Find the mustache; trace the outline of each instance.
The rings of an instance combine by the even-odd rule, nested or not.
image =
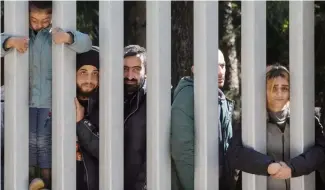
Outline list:
[[[97,86],[95,84],[90,82],[88,82],[80,84],[80,86],[90,85],[93,86]]]
[[[97,91],[97,88],[93,88],[92,90],[86,92],[82,90],[83,89],[79,86],[77,86],[77,92],[76,90],[77,96],[79,96],[88,97],[93,94],[93,93]]]
[[[124,78],[124,82],[137,82],[137,80],[135,79],[131,79],[131,80],[127,78]]]

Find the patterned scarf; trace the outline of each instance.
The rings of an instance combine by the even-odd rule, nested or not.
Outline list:
[[[269,110],[268,109],[268,113],[269,121],[278,125],[279,127],[284,128],[286,124],[288,117],[289,119],[290,113],[289,103],[287,103],[282,110],[277,112],[273,112]]]

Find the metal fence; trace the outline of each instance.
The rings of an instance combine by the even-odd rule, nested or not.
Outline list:
[[[169,190],[171,185],[170,172],[169,137],[170,104],[171,54],[171,1],[147,1],[148,94],[147,99],[147,154],[148,190]],[[123,116],[123,78],[122,74],[123,44],[123,1],[99,1],[100,25],[100,54],[101,68],[100,83],[101,87],[100,98],[100,124],[101,128],[100,141],[100,190],[123,190]],[[218,42],[218,1],[202,2],[194,1],[194,64],[200,66],[196,68],[195,86],[200,88],[195,88],[196,151],[195,190],[215,190],[218,185],[218,150],[217,107],[208,102],[217,102],[216,70]],[[314,142],[314,129],[306,126],[313,126],[314,86],[314,1],[290,1],[290,57],[291,89],[291,125],[296,127],[291,132],[291,158],[303,152],[307,146]],[[242,1],[242,110],[243,116],[242,123],[244,144],[266,153],[265,69],[266,61],[266,1]],[[53,161],[52,169],[54,190],[69,190],[76,189],[75,134],[75,109],[73,99],[76,95],[75,72],[75,53],[63,45],[53,45],[52,55],[53,65],[53,128]],[[20,190],[27,189],[28,183],[28,81],[29,77],[28,64],[28,53],[23,54],[13,51],[5,57],[5,114],[5,190]],[[5,1],[5,31],[11,34],[28,36],[28,1]],[[76,1],[54,1],[53,14],[53,26],[65,29],[76,29]],[[243,173],[243,190],[266,190],[266,177]],[[310,175],[291,179],[291,190],[315,190],[314,174]]]

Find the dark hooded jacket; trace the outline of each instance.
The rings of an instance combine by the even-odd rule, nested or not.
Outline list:
[[[146,185],[146,106],[146,82],[144,81],[140,89],[131,96],[125,97],[124,102],[124,190],[144,190]]]
[[[189,77],[183,77],[178,84],[174,92],[171,114],[171,135],[170,139],[171,151],[172,173],[172,190],[194,190],[194,173],[195,165],[194,167],[195,151],[195,129],[194,106],[194,86],[193,79]],[[233,181],[230,181],[231,172],[227,161],[225,158],[225,154],[229,146],[229,142],[233,135],[232,122],[232,115],[234,104],[234,102],[226,98],[220,89],[218,95],[219,99],[215,104],[219,109],[219,114],[220,118],[218,126],[219,130],[219,174],[220,172],[219,187],[220,190],[229,190]]]
[[[325,154],[325,142],[323,126],[320,122],[317,114],[315,114],[315,145],[307,148],[307,151],[295,157],[290,159],[290,145],[288,140],[290,132],[290,114],[285,118],[284,122],[281,123],[272,119],[272,114],[269,113],[267,124],[267,132],[269,141],[267,141],[267,155],[258,152],[251,148],[246,147],[242,144],[241,131],[241,127],[237,127],[235,134],[231,141],[229,149],[227,153],[227,158],[229,161],[230,165],[233,170],[237,169],[248,173],[260,175],[268,176],[267,169],[269,164],[273,162],[282,160],[286,162],[292,171],[292,177],[296,177],[304,175],[307,175],[316,170],[324,168]],[[290,180],[273,180],[270,176],[268,179],[268,189],[290,189]],[[322,171],[316,171],[316,189],[323,189],[323,183],[321,177]],[[241,174],[237,185],[237,189],[241,189]]]
[[[77,162],[77,190],[99,190],[99,112],[98,95],[98,91],[92,95],[94,96],[89,97],[88,101],[79,101],[84,106],[86,111],[84,119],[83,119],[77,123],[77,134],[79,149],[82,155],[82,160]]]
[[[97,88],[87,100],[79,100],[79,102],[85,109],[85,115],[83,119],[77,123],[76,129],[77,131],[77,152],[82,156],[78,157],[77,155],[77,190],[99,190],[99,89]],[[85,53],[77,55],[77,70],[84,65],[92,65],[99,68],[99,55],[98,48],[93,47],[91,51]]]

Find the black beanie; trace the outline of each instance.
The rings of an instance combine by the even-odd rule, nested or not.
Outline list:
[[[82,66],[87,65],[91,65],[99,69],[100,64],[99,63],[99,48],[96,46],[92,46],[92,49],[87,52],[79,54],[77,54],[76,63],[76,70],[78,71]]]

